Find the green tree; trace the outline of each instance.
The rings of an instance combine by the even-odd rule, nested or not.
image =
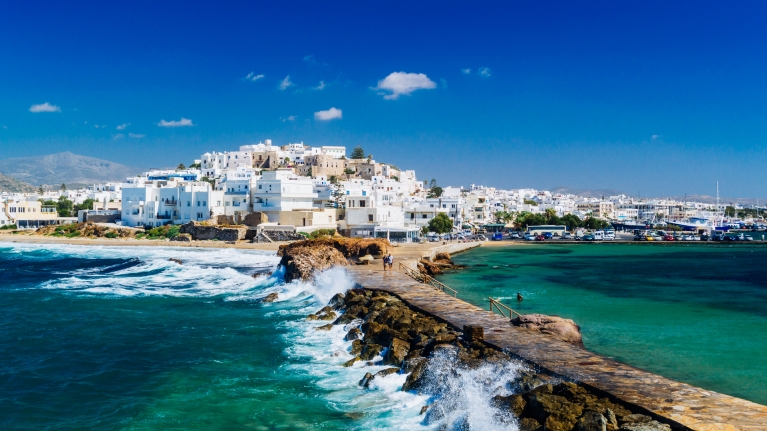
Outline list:
[[[524,199],[523,203],[527,205],[538,206],[538,203],[536,201],[528,199]]]
[[[44,194],[44,190],[42,186],[41,184],[38,190],[38,194],[42,195]]]
[[[66,191],[67,189],[66,185],[63,182],[60,189],[62,190],[60,191]]]
[[[497,223],[501,223],[505,224],[508,223],[514,219],[513,215],[510,213],[506,211],[497,211],[494,215]]]
[[[186,168],[186,166],[182,163],[181,163],[177,166],[176,171],[185,170]]]
[[[365,153],[362,147],[361,146],[357,146],[352,152],[352,153],[350,157],[352,159],[362,159],[366,158]]]
[[[94,200],[90,198],[89,198],[85,200],[84,199],[83,203],[76,205],[73,206],[73,215],[75,216],[78,214],[79,210],[91,210],[93,207]]]
[[[64,196],[61,196],[56,203],[58,215],[61,217],[71,217],[73,209],[73,202],[68,199]]]
[[[354,175],[356,171],[354,169],[350,168],[346,168],[344,171],[344,174],[348,175],[346,176]]]
[[[735,217],[736,213],[736,211],[734,207],[732,206],[727,206],[725,209],[724,214],[725,216],[730,217]]]
[[[440,186],[435,186],[430,189],[427,194],[427,198],[439,198],[443,194],[443,190]]]
[[[429,188],[433,188],[432,189],[438,185],[436,179],[432,178],[429,184]]]
[[[453,227],[453,223],[449,216],[445,213],[439,212],[434,218],[429,221],[428,226],[429,230],[435,232],[439,234],[447,233],[451,232]]]

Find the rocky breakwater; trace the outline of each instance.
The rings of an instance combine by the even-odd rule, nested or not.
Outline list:
[[[344,325],[350,352],[354,356],[344,366],[389,366],[375,372],[367,373],[359,383],[362,388],[370,388],[376,380],[395,374],[408,374],[401,390],[427,395],[430,399],[421,410],[426,425],[439,425],[438,429],[459,429],[486,428],[488,424],[493,429],[511,428],[515,424],[523,431],[671,431],[670,426],[648,416],[640,409],[591,390],[583,385],[541,372],[484,343],[484,330],[480,327],[455,328],[419,311],[411,309],[397,297],[386,292],[363,289],[355,289],[334,297],[326,307],[309,316],[308,320],[328,321],[317,330],[330,330],[335,325]]]
[[[334,266],[344,266],[366,256],[381,257],[389,252],[390,243],[383,239],[362,239],[336,238],[322,238],[299,241],[288,244],[284,244],[279,247],[278,254],[281,258],[279,265],[285,269],[285,281],[289,282],[293,280],[308,280],[312,278],[313,274],[330,268]]]

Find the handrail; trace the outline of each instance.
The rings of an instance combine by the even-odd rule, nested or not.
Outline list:
[[[507,317],[504,309],[508,311],[508,318],[511,320],[514,314],[521,317],[522,315],[509,307],[503,304],[499,301],[489,296],[490,306],[490,310],[491,312],[495,311],[493,307],[495,307],[498,312],[505,317]]]
[[[453,293],[454,297],[457,297],[457,291],[442,283],[430,276],[422,273],[400,262],[399,267],[409,276],[417,281],[422,282],[420,283],[428,284],[438,290],[444,292],[447,290]]]

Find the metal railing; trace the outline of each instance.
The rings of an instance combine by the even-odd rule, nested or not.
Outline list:
[[[457,297],[457,291],[442,283],[430,276],[422,273],[400,262],[398,267],[405,272],[409,276],[417,281],[422,283],[427,284],[438,290],[448,294],[452,293],[454,297]]]
[[[522,316],[521,314],[515,311],[509,307],[503,304],[499,301],[489,296],[490,306],[490,311],[492,312],[496,311],[505,317],[508,317],[510,321],[513,319],[513,315]],[[506,315],[508,311],[508,316]]]

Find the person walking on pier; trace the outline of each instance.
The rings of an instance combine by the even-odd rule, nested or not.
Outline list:
[[[389,271],[392,272],[393,270],[393,257],[390,252],[386,258],[386,262],[387,262],[389,267]]]

